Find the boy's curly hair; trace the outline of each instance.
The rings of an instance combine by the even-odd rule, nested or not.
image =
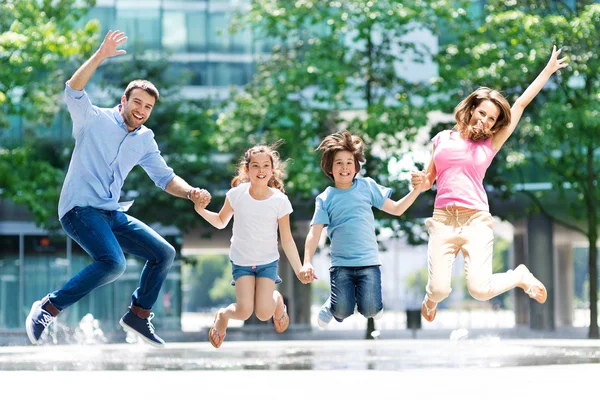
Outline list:
[[[332,172],[334,158],[336,153],[340,151],[347,151],[353,154],[354,158],[356,174],[360,169],[360,163],[365,161],[364,152],[364,142],[357,136],[353,135],[347,130],[342,131],[339,131],[324,138],[316,150],[321,152],[321,168],[330,179],[334,180]]]

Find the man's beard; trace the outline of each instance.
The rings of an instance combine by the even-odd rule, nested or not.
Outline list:
[[[138,122],[138,120],[130,113],[125,112],[124,115],[124,120],[127,126],[136,129],[142,125],[143,121]]]
[[[486,140],[491,137],[492,137],[492,132],[489,130],[485,129],[482,125],[483,124],[477,124],[473,126],[468,126],[467,130],[468,130],[468,138],[474,141],[482,141]]]

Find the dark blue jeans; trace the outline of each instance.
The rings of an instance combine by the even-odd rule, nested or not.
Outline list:
[[[88,207],[73,207],[60,221],[66,233],[88,253],[94,261],[69,280],[62,288],[50,294],[50,302],[61,311],[78,301],[96,288],[112,282],[122,275],[126,268],[124,252],[147,260],[142,271],[139,286],[132,295],[132,304],[145,309],[151,309],[157,299],[160,290],[175,257],[175,249],[155,231],[142,222],[120,211],[109,211]]]
[[[368,318],[374,316],[383,309],[381,281],[381,274],[379,266],[369,266],[365,267],[330,267],[331,294],[331,311],[335,319],[340,322],[353,314],[356,306],[361,314]]]

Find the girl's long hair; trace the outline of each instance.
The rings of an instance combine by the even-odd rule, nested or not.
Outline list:
[[[484,87],[480,87],[469,95],[458,104],[454,111],[454,117],[457,124],[452,128],[464,134],[469,138],[475,141],[485,140],[492,136],[510,124],[511,120],[511,115],[510,106],[507,100],[499,91]],[[490,101],[498,107],[499,111],[498,119],[490,130],[478,130],[469,125],[472,114],[475,108],[484,101]]]
[[[257,145],[247,150],[241,159],[238,164],[237,175],[232,179],[231,184],[232,188],[238,186],[242,183],[249,182],[248,171],[252,156],[261,153],[269,154],[273,170],[273,174],[268,183],[268,186],[279,190],[283,193],[285,193],[283,180],[284,172],[284,163],[282,163],[278,152],[275,150],[281,142],[281,140],[271,145]]]

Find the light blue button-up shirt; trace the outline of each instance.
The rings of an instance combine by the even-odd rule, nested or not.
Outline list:
[[[75,145],[66,177],[61,192],[58,210],[60,219],[75,206],[87,206],[107,210],[127,210],[132,203],[119,203],[120,194],[125,179],[134,166],[140,165],[159,188],[164,189],[175,176],[173,171],[166,163],[159,150],[152,131],[143,125],[134,131],[129,133],[120,112],[120,105],[110,109],[100,108],[92,104],[86,92],[72,89],[67,83],[65,90],[65,100],[73,122],[73,134]]]

